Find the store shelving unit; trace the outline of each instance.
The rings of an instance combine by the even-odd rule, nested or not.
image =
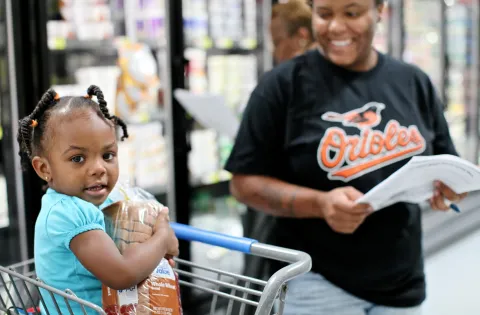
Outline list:
[[[20,167],[16,137],[19,119],[32,111],[41,96],[48,86],[48,70],[46,41],[45,32],[42,32],[42,26],[45,26],[45,7],[36,1],[19,1],[8,0],[0,2],[0,123],[1,130],[0,137],[0,195],[1,203],[0,246],[1,250],[0,265],[7,265],[33,256],[33,233],[35,221],[40,208],[41,196],[43,195],[42,182],[34,172],[23,173]]]

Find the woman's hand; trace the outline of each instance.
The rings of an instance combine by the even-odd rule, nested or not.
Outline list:
[[[431,208],[435,210],[447,211],[451,209],[449,203],[444,200],[446,199],[452,203],[457,203],[464,199],[467,195],[467,193],[459,194],[456,193],[450,188],[441,182],[436,180],[434,183],[434,193],[432,197],[429,201]]]
[[[323,213],[323,217],[332,229],[338,233],[351,234],[356,231],[359,226],[363,223],[367,216],[371,214],[373,210],[369,204],[357,204],[354,202],[364,194],[352,187],[341,187],[333,190],[323,195],[320,202]]]

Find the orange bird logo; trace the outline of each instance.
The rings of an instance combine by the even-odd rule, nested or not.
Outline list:
[[[322,115],[322,119],[326,121],[336,122],[340,122],[343,126],[350,127],[355,127],[361,130],[374,127],[378,125],[381,121],[381,111],[385,109],[385,105],[381,103],[375,102],[371,102],[358,109],[352,110],[342,114],[335,112],[328,111]]]

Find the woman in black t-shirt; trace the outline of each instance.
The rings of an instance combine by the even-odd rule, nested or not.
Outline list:
[[[371,45],[384,3],[380,0],[315,0],[312,23],[319,49],[315,49],[282,64],[265,74],[251,95],[226,169],[232,173],[231,192],[241,202],[276,217],[276,224],[273,232],[276,245],[305,251],[313,257],[312,272],[290,282],[285,314],[400,315],[420,314],[421,304],[425,298],[425,285],[421,241],[421,214],[418,205],[398,203],[374,213],[367,204],[355,204],[356,200],[405,164],[414,155],[456,154],[443,113],[443,107],[428,76],[418,68],[377,52]],[[457,202],[464,197],[437,181],[430,203],[435,210],[449,210],[448,201]]]

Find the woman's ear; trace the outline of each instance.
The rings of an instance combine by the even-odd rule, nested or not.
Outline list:
[[[301,49],[305,49],[309,47],[308,46],[310,42],[310,37],[309,32],[305,27],[301,27],[297,30],[296,35],[298,39],[298,43]]]
[[[52,180],[50,167],[47,160],[43,157],[35,156],[32,160],[32,165],[35,171],[40,178],[44,180],[48,183]]]

